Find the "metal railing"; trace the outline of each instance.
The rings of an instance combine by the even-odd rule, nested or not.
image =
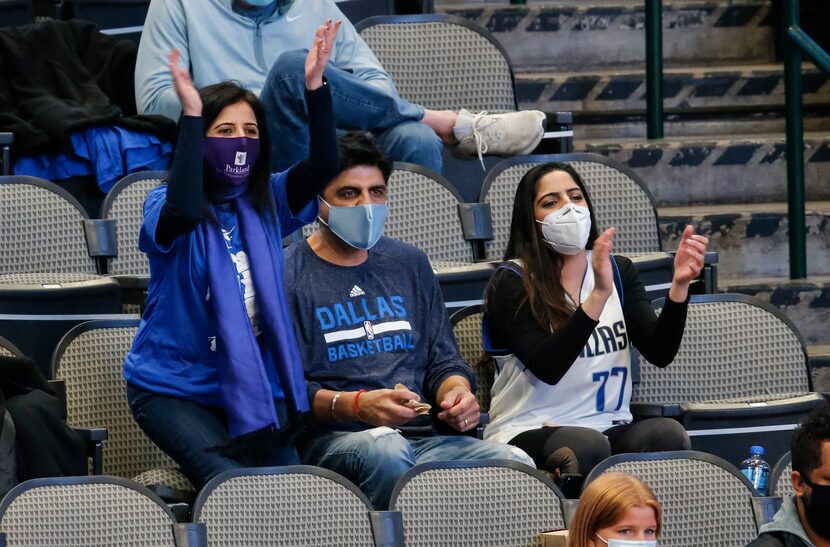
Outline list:
[[[790,279],[806,278],[806,234],[802,86],[801,56],[805,55],[820,69],[830,76],[830,56],[800,28],[800,0],[782,0],[783,16],[782,39],[785,75],[786,148]],[[649,139],[663,138],[663,125],[662,6],[662,0],[645,0],[647,120],[647,135]]]
[[[647,107],[647,139],[658,139],[663,138],[663,70],[662,47],[662,0],[646,0],[645,5],[646,59],[646,85]]]
[[[806,235],[803,124],[802,93],[802,75],[801,66],[803,53],[819,68],[830,76],[830,56],[800,28],[800,0],[784,0],[783,5],[783,48],[785,72],[786,151],[787,172],[790,279],[806,278]]]

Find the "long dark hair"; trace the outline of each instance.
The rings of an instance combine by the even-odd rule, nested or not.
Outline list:
[[[586,248],[591,249],[598,235],[597,226],[591,201],[581,177],[569,164],[551,162],[534,167],[523,176],[515,194],[508,245],[503,260],[517,259],[521,261],[523,272],[522,280],[531,312],[538,323],[544,327],[554,329],[562,325],[574,311],[574,307],[566,298],[565,291],[561,283],[561,273],[564,260],[543,238],[535,216],[535,204],[539,181],[547,174],[557,171],[565,172],[571,177],[583,193],[591,217],[591,228]],[[492,287],[492,281],[487,290],[488,295]]]
[[[236,82],[226,81],[204,87],[199,90],[203,105],[202,115],[206,131],[225,107],[241,102],[247,103],[253,110],[259,130],[260,153],[257,162],[253,167],[249,181],[249,194],[254,205],[259,213],[273,212],[274,206],[270,188],[270,142],[264,110],[260,101],[254,93],[242,87]],[[207,203],[212,203],[220,182],[210,174],[212,170],[205,168],[204,189]],[[212,210],[208,215],[212,217]]]

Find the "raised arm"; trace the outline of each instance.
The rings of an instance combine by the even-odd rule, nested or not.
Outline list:
[[[684,229],[675,259],[673,281],[659,318],[655,314],[636,270],[626,258],[619,257],[625,295],[624,314],[628,333],[632,343],[651,364],[663,367],[669,365],[674,358],[681,342],[685,324],[690,282],[699,275],[704,263],[704,257],[708,242],[707,238],[693,233],[692,227],[688,226]]]
[[[291,168],[287,176],[286,191],[289,206],[292,212],[297,213],[312,199],[319,194],[337,173],[337,151],[336,132],[330,91],[322,75],[330,58],[333,45],[342,22],[328,20],[326,24],[318,27],[305,65],[306,85],[306,98],[309,114],[309,156]],[[280,137],[273,134],[272,138]]]
[[[179,66],[180,55],[177,49],[169,54],[168,66],[177,99],[181,105],[183,115],[180,121],[179,130],[173,161],[167,184],[167,193],[166,202],[160,214],[155,235],[157,242],[163,245],[169,244],[178,237],[193,230],[201,223],[204,209],[202,147],[204,135],[204,126],[202,118],[202,103],[198,90],[194,87],[188,71]]]

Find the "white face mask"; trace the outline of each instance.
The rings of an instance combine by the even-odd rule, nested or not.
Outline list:
[[[587,207],[569,204],[547,215],[543,221],[535,221],[542,225],[542,234],[546,242],[550,244],[555,251],[562,254],[573,255],[584,249],[590,235],[591,225],[590,211]]]
[[[599,534],[595,534],[599,539],[606,543],[608,547],[657,547],[657,540],[638,540],[616,539],[612,538],[607,540],[603,539]]]

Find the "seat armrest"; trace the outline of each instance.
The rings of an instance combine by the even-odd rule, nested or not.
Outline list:
[[[485,412],[480,412],[479,422],[475,429],[475,437],[480,440],[484,439],[484,427],[490,423],[490,418],[489,413]]]
[[[176,547],[207,547],[207,529],[205,523],[178,523],[173,524],[174,542]]]
[[[108,439],[108,428],[87,428],[73,427],[73,430],[77,432],[86,442],[101,442]]]
[[[0,162],[2,162],[2,170],[0,170],[0,175],[11,175],[10,145],[14,142],[14,134],[10,132],[0,132]]]
[[[657,404],[632,402],[630,405],[630,409],[633,415],[638,418],[663,417],[677,417],[681,415],[681,407],[677,404]]]
[[[573,114],[570,112],[545,112],[545,131],[541,142],[531,154],[570,153],[573,151]]]
[[[192,505],[196,494],[196,492],[182,490],[163,484],[147,484],[146,487],[164,500],[169,504],[180,503]]]
[[[462,226],[463,235],[466,241],[489,241],[493,239],[493,231],[491,207],[489,203],[479,203],[458,203],[458,210]]]
[[[111,219],[84,219],[83,224],[89,256],[95,258],[111,258],[117,256],[116,227],[115,221]]]
[[[87,448],[87,456],[92,459],[92,475],[103,475],[103,443],[108,437],[108,430],[105,428],[87,428],[73,427],[72,429],[86,442]]]
[[[476,203],[458,203],[458,210],[459,216],[461,223],[463,236],[465,240],[471,243],[473,250],[473,256],[476,261],[480,261],[486,258],[485,242],[493,240],[493,230],[491,208],[489,203]]]
[[[375,547],[404,547],[404,541],[402,513],[399,511],[370,511],[369,515]]]
[[[554,128],[558,126],[573,126],[573,116],[572,112],[545,112],[546,120],[546,128]]]

